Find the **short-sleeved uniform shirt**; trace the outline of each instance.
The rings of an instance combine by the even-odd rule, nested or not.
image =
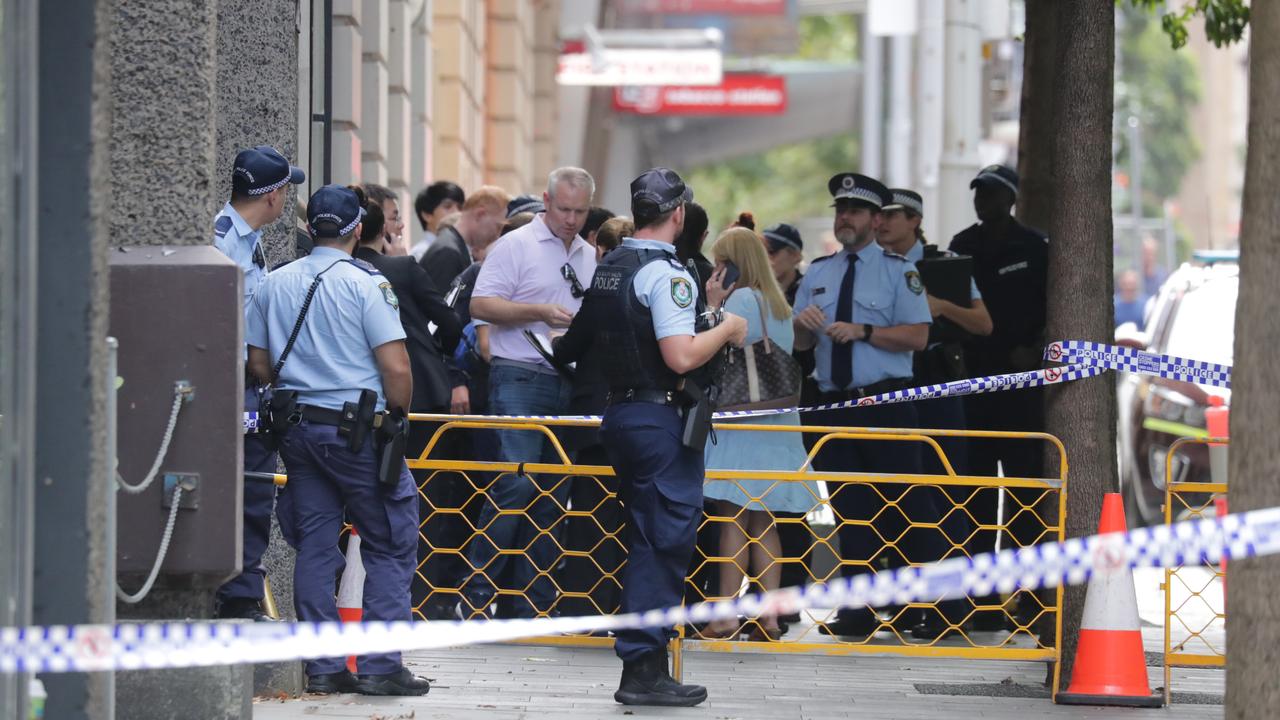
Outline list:
[[[261,231],[253,229],[228,202],[214,219],[214,246],[239,266],[243,273],[243,296],[246,319],[252,298],[267,274],[264,255],[261,246]]]
[[[398,313],[398,301],[388,280],[373,267],[333,247],[317,246],[309,256],[297,260],[268,275],[253,298],[246,330],[247,344],[268,350],[273,364],[278,360],[295,325],[307,292],[317,275],[324,272],[295,343],[280,374],[277,388],[298,391],[300,403],[341,411],[344,402],[356,402],[363,388],[378,392],[378,409],[385,409],[385,396],[374,351],[380,345],[406,338]]]
[[[658,250],[668,253],[674,262],[652,261],[638,270],[632,282],[632,291],[640,303],[650,310],[657,339],[684,335],[695,336],[696,312],[698,289],[692,275],[679,264],[673,244],[647,239],[623,238],[622,246],[639,249]]]
[[[595,249],[580,237],[576,237],[566,250],[564,242],[553,234],[543,220],[544,214],[537,214],[530,223],[509,233],[489,249],[478,275],[472,298],[494,297],[525,304],[557,304],[576,314],[583,300],[572,296],[572,284],[564,275],[564,265],[571,266],[583,291],[589,286],[596,267]],[[542,321],[520,325],[491,325],[489,343],[492,357],[551,366],[524,338],[523,331],[527,329],[544,337],[550,334],[550,327]]]
[[[918,272],[912,262],[871,242],[857,252],[853,293],[852,323],[859,326],[868,324],[878,327],[931,323],[931,316]],[[796,294],[794,309],[796,315],[811,304],[822,310],[828,324],[835,322],[841,283],[848,265],[855,257],[846,249],[812,263]],[[912,375],[912,351],[886,351],[863,341],[854,341],[852,356],[852,387],[863,387],[889,379],[908,378]],[[823,333],[817,333],[815,351],[816,368],[815,374],[820,390],[831,392],[837,389],[832,381],[831,366],[833,341]]]

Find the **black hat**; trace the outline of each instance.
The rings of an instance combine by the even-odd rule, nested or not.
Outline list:
[[[764,230],[763,235],[769,247],[770,252],[774,252],[784,247],[789,247],[799,251],[803,251],[803,245],[800,233],[794,226],[784,223],[779,223]]]
[[[253,196],[259,196],[275,190],[288,183],[299,184],[305,182],[305,174],[300,168],[293,166],[275,149],[265,145],[240,151],[235,158],[232,176],[232,188],[236,193]]]
[[[904,209],[909,210],[918,215],[923,215],[923,200],[921,195],[913,190],[895,188],[890,190],[892,197],[892,202],[884,206],[881,210]]]
[[[347,187],[331,184],[323,187],[312,194],[307,207],[308,220],[313,238],[335,238],[342,237],[352,232],[364,217],[365,213],[355,192]]]
[[[829,192],[835,200],[849,199],[861,202],[878,211],[892,202],[892,197],[887,188],[881,183],[873,178],[855,173],[841,173],[832,177],[828,183]]]
[[[1019,179],[1017,172],[1008,166],[1000,165],[990,165],[980,170],[977,176],[970,182],[970,189],[976,188],[978,184],[999,184],[1009,189],[1016,196],[1018,191]]]
[[[540,213],[545,211],[545,206],[542,199],[530,194],[524,194],[516,197],[509,201],[507,205],[506,216],[508,219],[521,212]]]
[[[672,211],[682,203],[691,201],[693,197],[692,191],[675,171],[662,167],[648,170],[633,180],[630,186],[632,210],[633,216],[652,217]]]

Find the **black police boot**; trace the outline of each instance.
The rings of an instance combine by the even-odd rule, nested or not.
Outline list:
[[[667,665],[667,655],[665,649],[649,653],[634,661],[625,661],[619,688],[614,697],[616,702],[626,705],[639,705],[677,707],[691,707],[702,703],[707,697],[706,687],[698,685],[678,683],[670,676]]]
[[[264,611],[259,600],[248,598],[231,598],[219,603],[215,613],[215,619],[244,619],[256,622],[273,622],[277,621]]]
[[[307,679],[306,692],[316,694],[328,694],[357,693],[358,680],[350,671],[345,670],[329,674],[309,675]]]
[[[417,696],[426,695],[430,689],[430,682],[425,678],[415,676],[407,668],[401,667],[399,671],[393,673],[373,675],[367,674],[360,674],[357,678],[356,692],[364,695],[385,696]]]
[[[847,609],[841,612],[833,622],[820,624],[818,629],[821,634],[837,636],[868,636],[874,633],[881,624],[880,619],[874,611],[868,608],[860,608],[856,609]]]

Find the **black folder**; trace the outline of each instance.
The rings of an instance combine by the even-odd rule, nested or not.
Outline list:
[[[920,261],[917,266],[927,293],[935,297],[949,301],[963,307],[971,307],[972,258],[968,256],[942,256]]]

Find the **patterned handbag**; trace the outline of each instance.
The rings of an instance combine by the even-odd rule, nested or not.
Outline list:
[[[730,347],[719,385],[720,389],[716,405],[717,410],[752,410],[794,407],[798,406],[802,372],[798,362],[769,338],[763,300],[759,293],[754,292],[760,314],[763,339],[742,348]]]

